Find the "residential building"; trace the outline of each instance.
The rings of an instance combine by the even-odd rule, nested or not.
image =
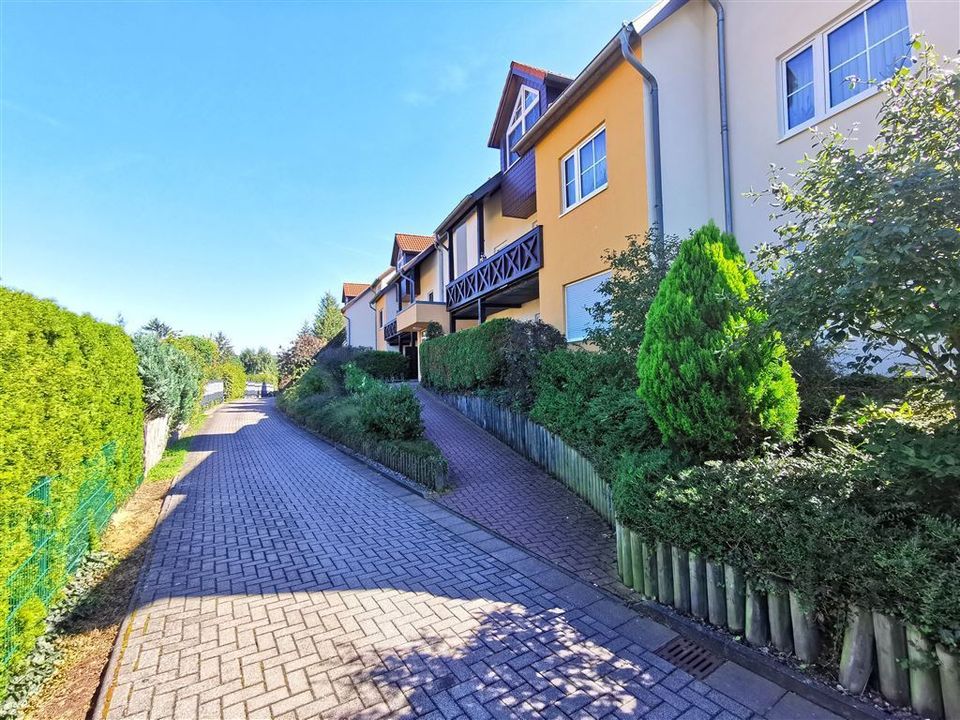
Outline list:
[[[375,314],[371,304],[374,294],[373,286],[365,283],[356,283],[344,282],[341,300],[343,304],[342,312],[346,321],[346,336],[345,345],[352,347],[374,348],[376,344],[376,329]]]
[[[377,349],[400,351],[409,358],[412,370],[418,367],[417,349],[421,335],[430,321],[436,321],[446,328],[448,324],[442,297],[444,290],[439,258],[443,255],[435,245],[433,236],[396,233],[394,239],[390,260],[392,272],[375,294],[375,307],[378,326]]]
[[[909,52],[910,37],[921,32],[944,55],[955,55],[960,47],[960,2],[928,0],[780,0],[776,2],[722,2],[729,165],[729,212],[726,208],[721,131],[717,11],[707,0],[661,0],[632,23],[632,30],[642,50],[642,62],[658,81],[665,231],[682,235],[712,218],[733,231],[745,253],[775,238],[769,205],[744,196],[746,192],[767,188],[771,163],[790,171],[805,154],[814,152],[810,128],[835,126],[845,132],[855,127],[860,149],[875,140],[881,98],[874,85],[862,82],[851,87],[849,76],[878,80],[887,78]]]
[[[500,172],[463,199],[436,230],[441,243],[450,249],[447,300],[455,330],[494,317],[537,318],[560,329],[571,343],[583,341],[591,318],[586,310],[598,300],[597,288],[607,273],[606,251],[623,249],[631,236],[644,234],[648,226],[643,93],[642,81],[621,54],[616,38],[576,80],[518,63],[512,62],[487,144],[499,152]]]

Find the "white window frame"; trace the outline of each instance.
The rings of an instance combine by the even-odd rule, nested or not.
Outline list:
[[[510,122],[506,131],[505,136],[506,165],[508,169],[519,160],[519,156],[516,160],[511,160],[512,149],[510,145],[510,135],[518,126],[522,127],[520,138],[524,136],[530,128],[526,125],[526,118],[540,102],[540,94],[537,90],[526,85],[521,85],[516,101],[511,112],[511,119],[517,111],[519,105],[521,110],[520,116]],[[528,106],[524,103],[527,93],[534,95],[534,102]]]
[[[586,338],[586,331],[581,337],[570,337],[569,332],[569,319],[567,309],[568,308],[567,295],[568,288],[588,281],[602,275],[610,275],[613,271],[608,268],[593,274],[565,284],[563,286],[564,329],[565,333],[565,338],[568,343],[584,342]]]
[[[607,181],[585,196],[582,195],[580,157],[580,150],[595,139],[598,135],[605,132],[605,125],[601,125],[570,151],[561,157],[559,167],[561,199],[561,217],[581,205],[607,188],[609,180],[609,164],[607,168]],[[565,166],[566,162],[572,155],[574,159],[576,201],[567,206]],[[605,156],[605,163],[609,158],[609,152]]]
[[[831,23],[813,36],[794,46],[777,59],[779,132],[781,142],[790,138],[861,102],[873,97],[878,91],[878,87],[874,84],[836,105],[830,106],[829,91],[830,87],[828,41],[829,34],[860,14],[864,14],[870,8],[882,0],[871,0],[860,4]],[[808,47],[813,49],[814,117],[788,129],[786,71],[786,63],[805,51]],[[911,17],[911,3],[907,0],[906,5],[908,33],[913,24]]]

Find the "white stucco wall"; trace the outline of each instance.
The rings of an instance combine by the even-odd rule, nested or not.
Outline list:
[[[376,344],[376,320],[375,311],[369,306],[373,296],[372,291],[367,290],[343,311],[348,324],[348,331],[347,344],[352,347],[363,347],[374,348]]]
[[[759,244],[775,239],[768,205],[743,197],[746,192],[767,187],[770,163],[789,169],[812,147],[809,131],[782,138],[779,113],[780,99],[779,81],[780,59],[814,35],[830,28],[837,22],[873,3],[844,0],[779,0],[775,2],[726,1],[728,102],[734,233],[747,254]],[[694,0],[642,36],[643,61],[657,77],[660,86],[665,225],[667,232],[684,233],[712,218],[722,227],[723,210],[716,52],[716,15],[705,0]],[[907,0],[910,33],[923,32],[942,54],[955,54],[960,46],[960,2],[929,0]],[[858,102],[820,120],[821,126],[836,125],[844,131],[859,123],[857,137],[862,148],[875,138],[881,96],[866,91]]]

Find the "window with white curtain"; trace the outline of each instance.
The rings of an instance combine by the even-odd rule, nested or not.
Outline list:
[[[786,133],[809,125],[844,107],[879,82],[889,78],[902,66],[910,51],[910,36],[906,0],[879,0],[852,16],[844,18],[831,28],[810,39],[804,46],[781,60],[781,132]]]
[[[605,127],[601,127],[561,160],[563,187],[563,202],[564,212],[583,202],[602,190],[607,186],[607,160]]]
[[[610,278],[610,270],[564,286],[566,328],[566,338],[569,343],[584,340],[588,330],[594,323],[589,311],[592,307],[602,299],[599,290],[600,285]]]

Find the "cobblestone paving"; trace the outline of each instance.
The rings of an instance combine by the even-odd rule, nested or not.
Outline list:
[[[445,718],[589,718],[622,717],[656,719],[833,717],[729,662],[701,683],[651,652],[671,638],[673,633],[603,596],[598,591],[391,482],[279,418],[270,401],[252,400],[221,407],[194,443],[186,475],[169,494],[133,610],[117,645],[96,717],[123,718]]]
[[[418,389],[427,435],[447,457],[451,471],[452,491],[442,496],[440,502],[572,572],[582,579],[620,595],[622,591],[617,575],[615,539],[611,528],[590,506],[554,479],[431,393]]]

